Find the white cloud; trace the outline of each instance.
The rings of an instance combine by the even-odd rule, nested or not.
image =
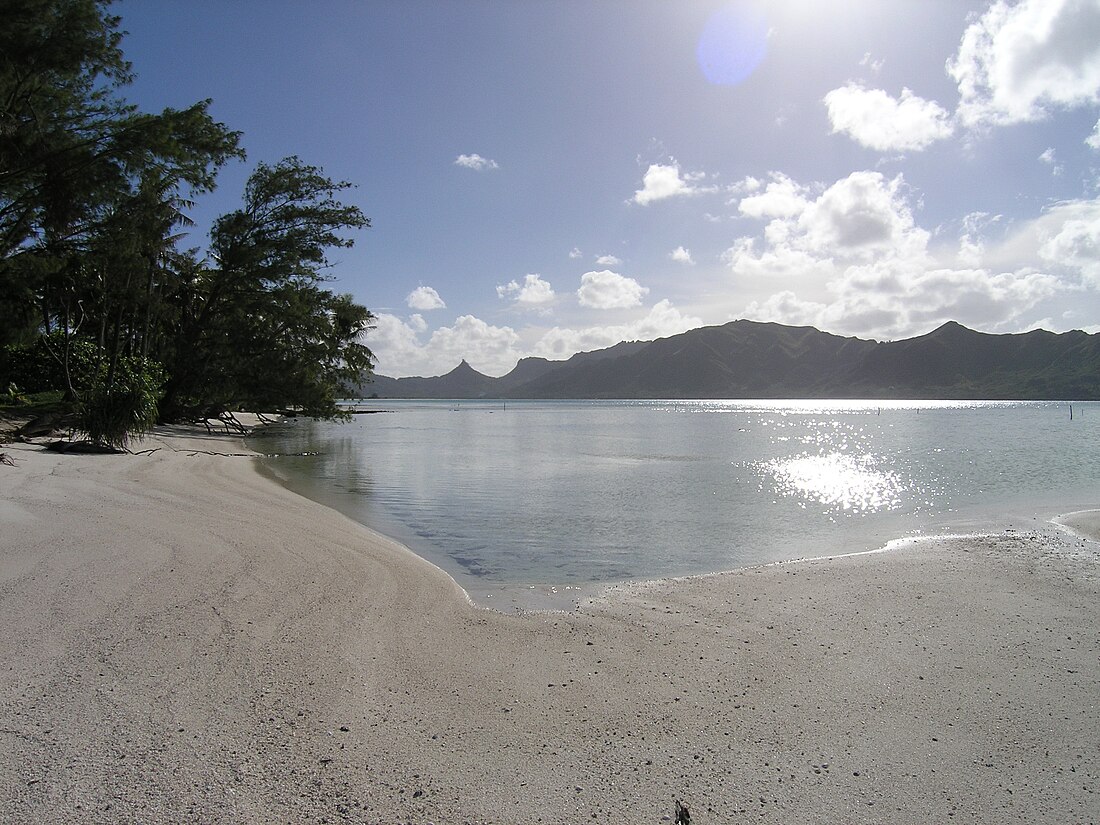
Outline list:
[[[417,313],[411,315],[408,320],[408,326],[416,332],[419,333],[424,332],[427,328],[427,323],[423,316]]]
[[[772,179],[763,192],[742,198],[738,207],[741,214],[752,218],[787,218],[801,213],[809,203],[808,198],[811,193],[807,187],[801,186],[788,177],[780,173],[772,173]],[[752,191],[759,192],[759,181]]]
[[[1038,160],[1042,163],[1051,167],[1051,171],[1053,175],[1058,176],[1064,172],[1064,167],[1057,161],[1055,149],[1049,146],[1046,150],[1039,155]]]
[[[672,261],[689,265],[694,265],[695,262],[690,251],[681,245],[669,253],[669,257]]]
[[[1100,120],[1098,120],[1093,131],[1085,141],[1086,145],[1095,150],[1100,150]]]
[[[408,306],[413,309],[423,311],[445,308],[445,303],[434,288],[426,286],[420,286],[412,291],[407,297],[406,301]]]
[[[542,279],[540,275],[536,274],[527,274],[522,285],[514,280],[505,285],[497,285],[496,290],[499,298],[511,298],[515,304],[523,308],[544,308],[553,303],[555,298],[555,294],[550,283]]]
[[[944,261],[930,248],[931,233],[916,224],[901,175],[890,180],[876,172],[861,171],[834,183],[815,199],[806,199],[801,212],[773,218],[760,237],[743,237],[724,255],[739,283],[772,283],[772,295],[749,303],[743,312],[747,317],[796,324],[809,324],[832,332],[894,338],[922,333],[949,319],[987,329],[1019,325],[1038,304],[1073,285],[1065,279],[1021,262],[1018,250],[1009,257],[1015,262],[1011,271],[993,270],[980,233],[999,219],[983,214],[968,216],[959,248],[950,248]],[[1057,218],[1050,215],[1044,233],[1032,228],[1031,235],[1046,239],[1048,259],[1061,258],[1087,278],[1093,263],[1100,264],[1100,205],[1095,212],[1082,206]],[[1031,240],[1031,260],[1041,265],[1037,241]],[[965,257],[969,264],[956,268],[953,261]]]
[[[875,74],[879,73],[883,67],[885,61],[882,59],[874,59],[870,52],[866,52],[858,65],[868,68]]]
[[[594,326],[578,329],[555,327],[547,331],[535,345],[532,354],[554,360],[565,359],[578,352],[595,350],[608,347],[623,341],[640,340],[652,340],[677,334],[703,325],[702,319],[681,313],[666,298],[653,306],[645,316],[635,321],[624,324],[603,326]]]
[[[815,199],[810,188],[783,176],[776,176],[764,193],[743,199],[740,206],[742,213],[749,217],[772,219],[765,229],[764,238],[773,253],[781,251],[806,253],[815,257],[859,261],[888,250],[902,250],[914,246],[923,248],[929,234],[915,226],[911,211],[904,197],[904,182],[901,175],[888,180],[879,172],[857,171],[830,186]],[[726,253],[731,263],[746,256],[756,256],[755,245],[751,240],[748,244],[741,243]]]
[[[1014,5],[998,0],[964,31],[957,56],[946,65],[949,73],[957,83],[961,99],[956,116],[966,125],[1005,124],[1041,119],[1051,108],[1069,108],[1100,103],[1100,5],[1093,0],[1026,0]]]
[[[582,256],[582,252],[578,247],[574,247],[569,253],[569,259],[578,259]]]
[[[474,153],[472,154],[462,154],[458,155],[454,162],[454,165],[478,171],[484,171],[499,169],[499,164],[494,160],[480,156],[479,154]]]
[[[937,103],[914,95],[908,88],[903,89],[900,98],[896,99],[881,89],[867,89],[855,84],[850,83],[826,94],[824,98],[833,132],[846,134],[861,145],[880,152],[919,151],[936,141],[949,137],[953,130],[949,113]]]
[[[365,341],[376,357],[378,373],[394,377],[443,375],[465,359],[476,369],[488,375],[503,375],[512,369],[521,357],[534,355],[557,360],[567,358],[578,352],[603,348],[628,340],[651,340],[680,333],[704,324],[700,318],[682,313],[666,299],[658,302],[641,316],[629,322],[603,326],[595,325],[581,328],[555,327],[540,334],[531,347],[521,345],[521,335],[511,327],[491,325],[472,315],[459,316],[451,326],[440,327],[422,341],[424,330],[410,318],[408,322],[385,312],[378,316],[375,328],[365,335]]]
[[[609,270],[585,272],[581,279],[581,286],[577,292],[580,304],[585,307],[601,309],[628,308],[640,305],[643,297],[649,292],[648,288],[642,286],[635,280]]]
[[[705,176],[701,173],[689,173],[681,176],[679,164],[673,159],[671,164],[650,164],[643,178],[643,188],[634,192],[633,202],[644,206],[656,201],[679,196],[687,196],[716,190],[711,187],[701,187],[696,184]]]
[[[601,266],[617,266],[622,264],[622,260],[613,255],[608,254],[597,257],[595,263]]]
[[[962,221],[962,230],[959,237],[958,260],[967,267],[979,267],[985,253],[986,245],[984,236],[988,228],[1001,221],[1002,216],[994,215],[984,212],[974,212],[965,216]]]
[[[380,313],[376,316],[374,328],[364,335],[364,341],[376,358],[375,370],[378,374],[396,377],[415,375],[426,376],[442,374],[455,366],[458,362],[448,365],[435,363],[419,340],[419,336],[424,330],[423,325],[412,321],[406,322],[397,316],[389,313]]]
[[[758,252],[755,238],[744,237],[737,240],[734,245],[722,256],[740,283],[787,283],[793,281],[808,283],[823,283],[835,273],[835,266],[829,258],[821,259],[802,250],[794,249],[784,244],[764,244],[765,248]]]
[[[756,192],[763,186],[763,182],[755,177],[751,176],[746,176],[745,178],[729,186],[728,191],[735,197]]]
[[[1065,202],[1048,209],[1039,222],[1038,235],[1041,242],[1038,252],[1041,259],[1050,267],[1063,267],[1080,276],[1085,285],[1100,289],[1100,199]]]
[[[782,291],[761,302],[753,302],[745,308],[744,316],[759,320],[811,326],[839,334],[854,334],[884,339],[908,337],[926,332],[947,321],[954,320],[985,330],[1018,325],[1026,313],[1059,290],[1060,285],[1054,276],[1034,272],[994,273],[984,269],[893,272],[888,270],[862,271],[854,269],[843,274],[840,279],[830,284],[831,300],[820,302],[800,300],[792,291]]]
[[[780,291],[764,301],[751,303],[744,310],[745,316],[758,320],[812,326],[839,334],[851,334],[886,339],[902,338],[920,334],[952,319],[985,330],[1018,325],[1028,312],[1061,288],[1054,276],[1034,272],[994,273],[984,269],[962,270],[945,269],[892,272],[887,269],[866,271],[851,269],[829,284],[831,296],[825,301],[800,300],[791,290]]]
[[[511,327],[497,327],[471,315],[464,315],[457,318],[451,327],[440,327],[432,333],[427,346],[439,358],[453,366],[464,358],[476,369],[487,374],[502,374],[513,367],[519,356],[517,348],[519,337]]]
[[[795,243],[818,254],[834,255],[844,259],[864,260],[884,253],[909,255],[916,248],[923,249],[929,233],[915,226],[911,211],[902,194],[903,180],[901,174],[889,181],[879,172],[859,171],[833,184],[816,200],[809,203],[797,218],[797,229],[790,235]]]
[[[489,375],[502,375],[513,367],[521,354],[518,348],[519,336],[512,328],[493,326],[471,315],[459,316],[452,325],[435,329],[425,343],[419,340],[423,331],[393,315],[384,313],[378,315],[375,328],[364,337],[376,358],[378,373],[395,377],[440,375],[450,371],[464,359],[477,370]]]

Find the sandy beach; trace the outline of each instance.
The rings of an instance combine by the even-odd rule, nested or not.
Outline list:
[[[403,547],[263,477],[238,439],[165,428],[135,447],[144,455],[57,455],[21,443],[4,447],[16,464],[0,471],[0,823],[659,823],[672,817],[676,798],[688,803],[692,823],[1087,823],[1100,821],[1100,516],[1082,513],[1032,531],[911,544],[882,553],[811,561],[617,588],[575,612],[508,615],[473,606],[453,580]]]

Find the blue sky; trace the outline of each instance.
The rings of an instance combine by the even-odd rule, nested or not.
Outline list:
[[[504,374],[524,355],[558,359],[625,340],[650,339],[739,318],[812,325],[830,332],[884,340],[922,334],[951,319],[991,333],[1100,327],[1100,0],[969,2],[962,0],[776,0],[756,3],[541,0],[423,2],[126,0],[115,4],[137,79],[126,95],[147,111],[212,98],[214,117],[243,132],[248,161],[225,169],[217,190],[194,207],[196,247],[213,217],[236,208],[250,168],[293,154],[358,187],[347,194],[373,221],[351,249],[335,253],[332,289],[351,293],[379,317],[368,339],[383,375],[441,375],[464,359],[487,374]]]

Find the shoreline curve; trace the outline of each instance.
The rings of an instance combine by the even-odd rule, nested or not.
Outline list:
[[[247,458],[214,455],[226,441],[174,429],[151,436],[157,450],[145,456],[57,456],[23,444],[6,448],[17,464],[0,472],[0,697],[0,820],[54,823],[282,821],[492,823],[656,822],[672,814],[674,797],[690,804],[694,821],[902,823],[936,821],[1061,823],[1097,819],[1100,712],[1094,690],[1100,679],[1100,571],[1094,554],[1043,530],[956,539],[914,552],[908,548],[655,582],[567,613],[507,614],[475,607],[454,580],[412,551],[262,476]]]

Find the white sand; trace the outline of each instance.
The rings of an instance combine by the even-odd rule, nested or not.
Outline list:
[[[882,554],[784,565],[621,589],[573,614],[504,615],[472,607],[454,581],[403,548],[259,475],[250,458],[203,455],[194,450],[240,451],[239,442],[169,431],[141,446],[161,448],[146,456],[56,456],[22,444],[4,448],[18,463],[0,473],[0,823],[224,822],[657,823],[672,814],[674,796],[690,803],[693,823],[1067,823],[1100,821],[1100,579],[1093,542],[1049,532],[918,545]]]

